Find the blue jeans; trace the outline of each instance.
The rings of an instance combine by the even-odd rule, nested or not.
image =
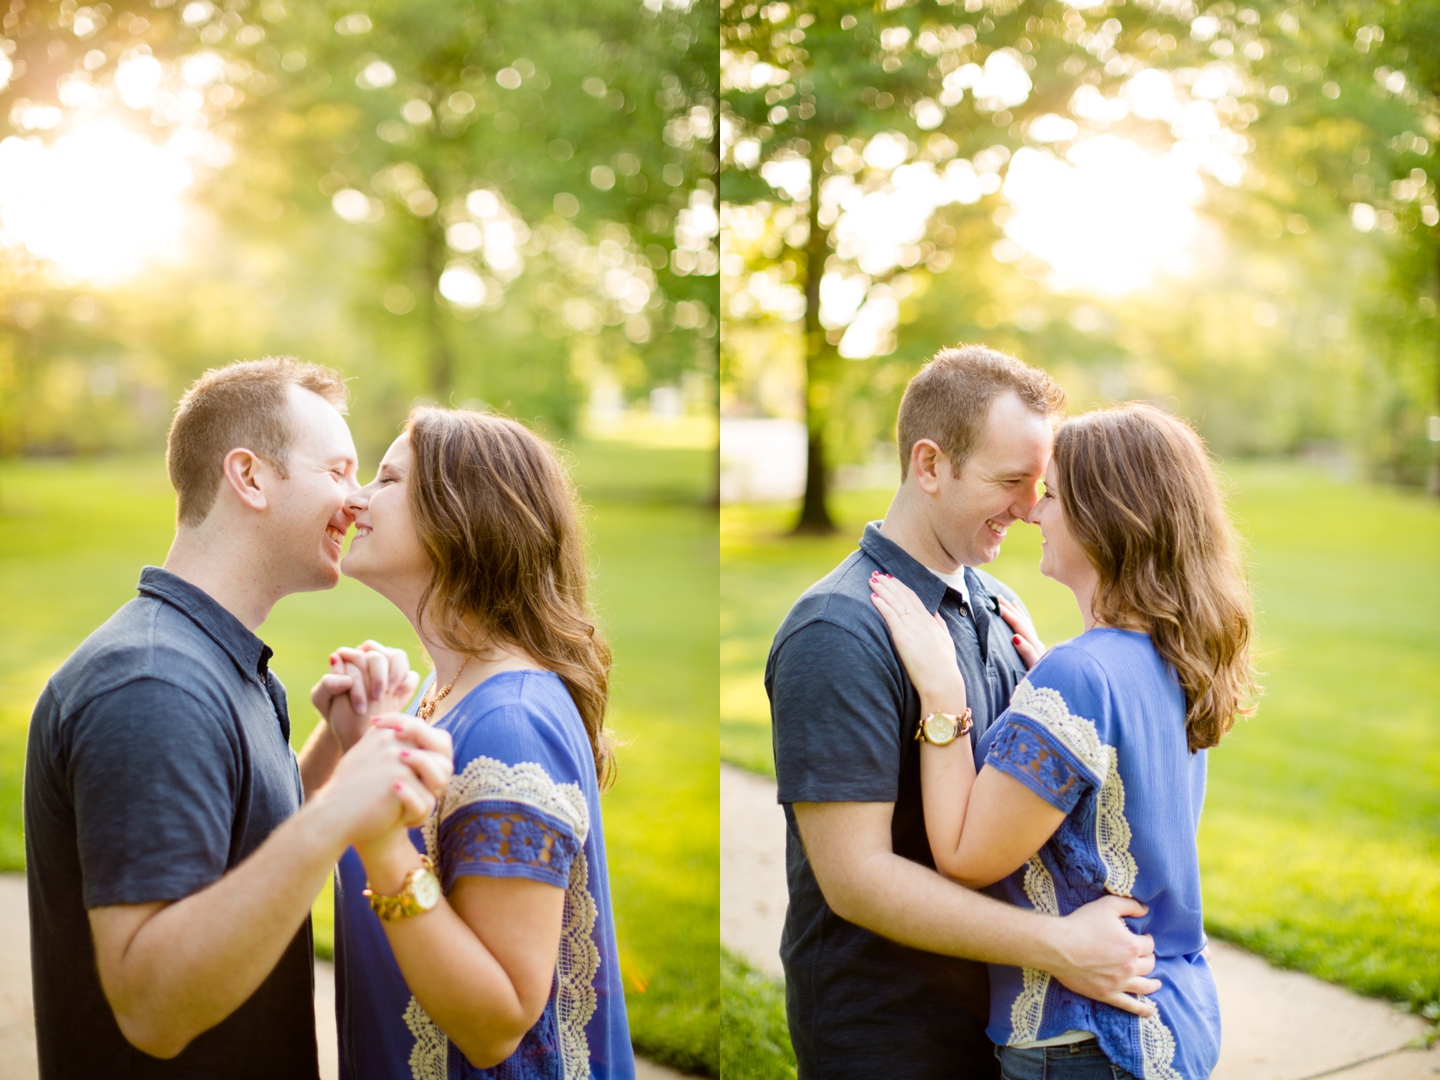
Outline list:
[[[1084,1042],[1057,1046],[1029,1048],[996,1047],[996,1056],[1001,1061],[1002,1076],[1007,1080],[1136,1080],[1131,1073],[1115,1065],[1106,1057],[1096,1041],[1088,1040]]]

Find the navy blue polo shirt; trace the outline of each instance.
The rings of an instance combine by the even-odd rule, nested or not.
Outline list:
[[[85,640],[48,682],[31,719],[25,770],[24,807],[35,1015],[41,1078],[318,1078],[313,1001],[313,941],[308,918],[266,980],[231,1016],[197,1038],[175,1059],[161,1061],[134,1048],[123,1038],[99,982],[87,909],[103,906],[179,900],[211,884],[247,857],[302,803],[302,786],[290,739],[285,689],[269,670],[270,648],[202,590],[164,570],[147,566],[140,577],[139,594]]]
[[[878,569],[913,588],[929,612],[939,612],[951,631],[974,719],[973,742],[1005,708],[1026,670],[998,608],[997,594],[1020,604],[1018,595],[987,573],[965,569],[970,602],[869,523],[858,549],[796,602],[774,638],[764,677],[771,704],[778,796],[786,812],[789,902],[781,945],[790,1029],[802,1080],[868,1079],[881,1076],[944,1080],[999,1076],[984,1028],[989,1015],[986,965],[906,947],[842,919],[827,906],[800,841],[791,804],[798,802],[893,802],[892,843],[894,853],[933,869],[922,810],[917,730],[920,702],[870,595],[869,576]]]

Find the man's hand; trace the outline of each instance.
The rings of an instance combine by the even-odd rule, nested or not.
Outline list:
[[[1126,897],[1104,896],[1082,907],[1060,920],[1061,934],[1059,948],[1062,964],[1050,966],[1050,973],[1067,988],[1084,996],[1141,1016],[1156,1013],[1155,1005],[1133,995],[1152,994],[1160,988],[1160,981],[1147,977],[1155,966],[1154,943],[1152,936],[1132,934],[1121,918],[1145,915],[1148,909],[1138,901]]]
[[[1003,596],[997,596],[1001,615],[1010,626],[1013,632],[1012,641],[1027,669],[1032,669],[1046,651],[1045,645],[1041,642],[1031,620],[1020,607]]]
[[[342,751],[348,751],[369,729],[371,718],[382,713],[402,710],[413,696],[420,676],[409,669],[408,657],[404,650],[388,648],[370,639],[358,648],[340,648],[330,658],[330,670],[311,690],[311,701],[334,733]]]

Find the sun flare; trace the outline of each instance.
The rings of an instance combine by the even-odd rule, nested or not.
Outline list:
[[[46,145],[37,137],[9,137],[0,142],[0,246],[26,248],[32,256],[52,263],[70,280],[110,285],[134,274],[149,259],[175,255],[187,219],[181,196],[194,180],[182,143],[156,144],[109,119],[83,122]]]

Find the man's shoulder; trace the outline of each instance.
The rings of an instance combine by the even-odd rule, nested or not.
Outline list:
[[[877,645],[888,641],[888,633],[881,618],[870,600],[869,576],[879,566],[862,550],[857,549],[825,576],[805,591],[797,600],[777,631],[771,654],[802,630],[812,629],[828,636],[823,628],[832,628],[839,633],[852,636],[864,643]]]
[[[206,673],[213,670],[217,660],[230,662],[212,640],[182,614],[158,599],[142,596],[125,603],[109,619],[89,635],[52,676],[47,687],[61,716],[75,711],[96,698],[144,679],[168,684],[192,696],[209,697]]]

